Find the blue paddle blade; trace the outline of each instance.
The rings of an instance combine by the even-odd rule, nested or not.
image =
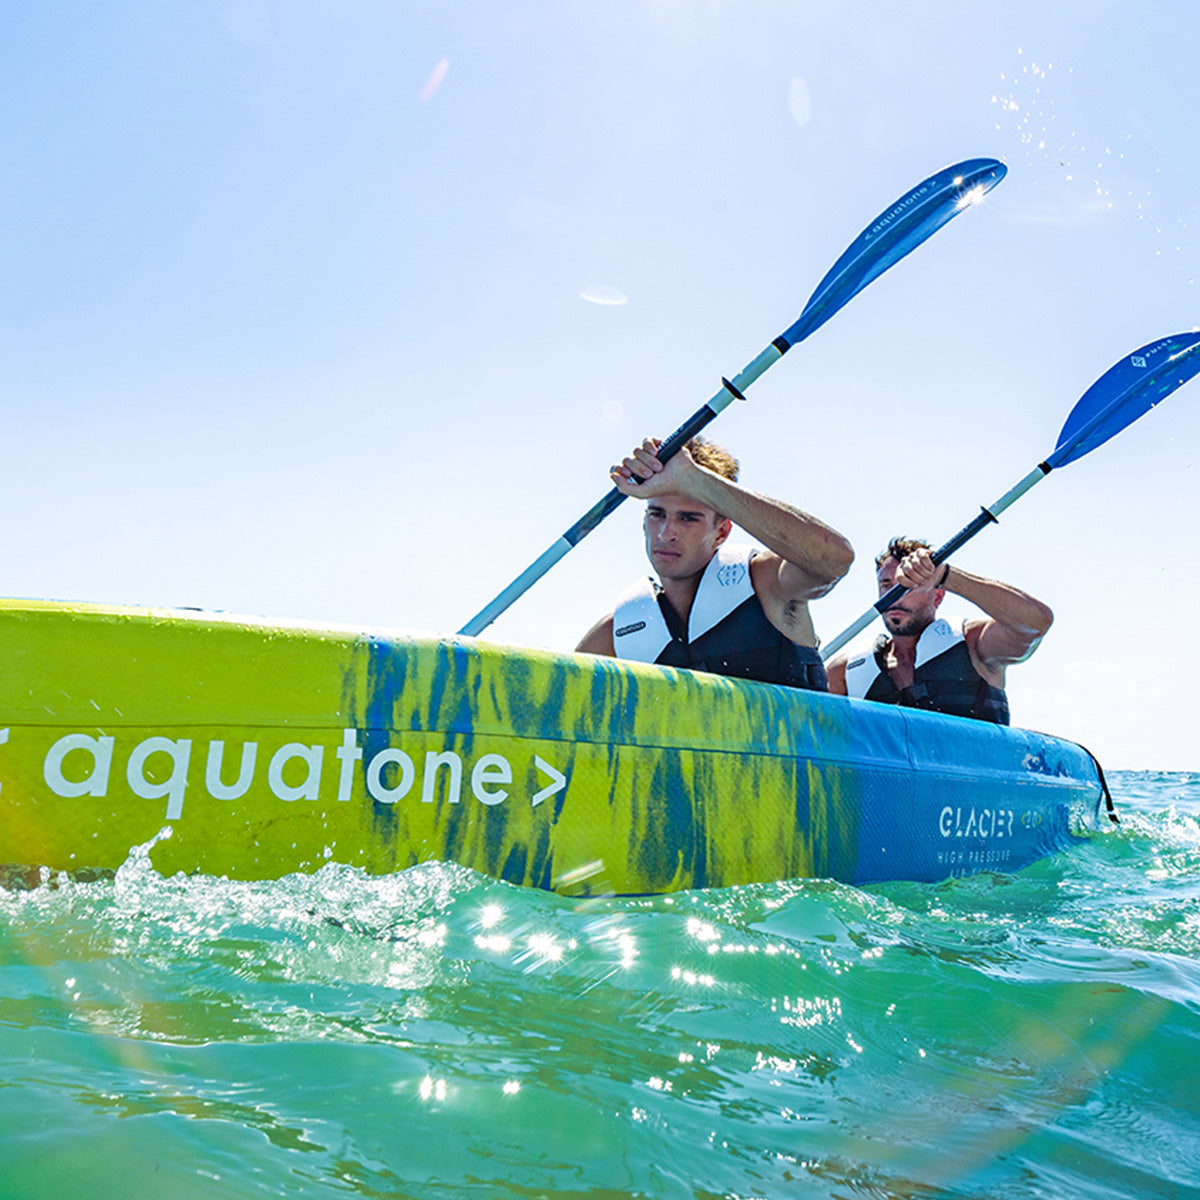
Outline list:
[[[1002,180],[1008,169],[996,159],[976,158],[947,167],[910,190],[876,218],[843,253],[817,287],[797,321],[780,336],[789,348],[806,338],[867,285]]]
[[[1149,343],[1116,363],[1087,390],[1070,413],[1063,427],[1054,451],[1046,460],[1048,467],[1055,468],[1071,463],[1101,445],[1159,403],[1168,395],[1200,372],[1200,331],[1171,336]]]

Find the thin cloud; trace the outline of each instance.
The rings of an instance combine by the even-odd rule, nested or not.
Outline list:
[[[627,295],[617,287],[606,285],[588,285],[580,294],[582,299],[594,304],[610,306],[624,305],[627,301]]]
[[[428,101],[440,87],[448,72],[450,66],[448,59],[444,58],[437,63],[420,92],[419,99],[423,102]]]

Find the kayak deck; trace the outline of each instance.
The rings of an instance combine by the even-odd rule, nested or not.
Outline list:
[[[454,861],[510,882],[576,893],[648,893],[815,876],[855,883],[902,879],[931,881],[979,870],[1013,871],[1070,843],[1073,809],[1096,810],[1101,789],[1095,764],[1080,746],[1031,732],[668,668],[497,645],[466,638],[417,636],[173,610],[0,600],[0,652],[7,667],[0,695],[0,863],[73,872],[114,869],[145,842],[156,870],[262,880],[339,861],[379,875],[431,860]]]

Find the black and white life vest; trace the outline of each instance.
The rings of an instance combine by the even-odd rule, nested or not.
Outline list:
[[[847,662],[845,679],[848,696],[974,718],[1009,725],[1009,708],[1005,691],[991,686],[975,670],[961,627],[955,629],[945,619],[939,618],[929,625],[918,638],[912,686],[898,689],[885,668],[888,637],[882,635],[871,652],[854,656]]]
[[[754,591],[750,571],[753,548],[722,543],[704,570],[686,625],[669,602],[657,581],[645,576],[620,595],[613,616],[613,642],[618,657],[819,691],[829,690],[824,667],[815,649],[796,645],[770,623]]]

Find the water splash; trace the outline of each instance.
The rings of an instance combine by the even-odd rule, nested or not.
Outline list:
[[[1164,147],[1152,145],[1144,131],[1114,125],[1098,95],[1109,83],[1077,72],[1073,66],[1063,67],[1016,47],[1017,65],[1001,74],[990,103],[997,109],[996,131],[1012,135],[1033,179],[1043,189],[1046,200],[1017,214],[1017,219],[1040,224],[1081,224],[1113,219],[1132,221],[1152,236],[1154,257],[1180,256],[1197,220],[1197,205],[1192,201],[1176,216],[1169,215],[1173,202],[1162,195],[1163,171],[1160,162]],[[1187,283],[1195,282],[1189,268]]]

